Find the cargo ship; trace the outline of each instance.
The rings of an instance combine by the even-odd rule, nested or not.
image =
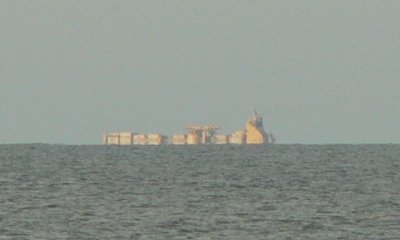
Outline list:
[[[156,133],[149,134],[126,132],[119,132],[104,134],[103,137],[103,144],[112,145],[161,145],[165,144],[182,145],[214,144],[260,144],[275,143],[275,138],[270,132],[269,136],[264,130],[262,117],[255,111],[253,117],[247,121],[245,129],[236,131],[229,135],[217,134],[217,131],[221,128],[217,125],[192,125],[186,128],[188,132],[185,134],[178,134],[172,135],[170,143],[166,135]]]

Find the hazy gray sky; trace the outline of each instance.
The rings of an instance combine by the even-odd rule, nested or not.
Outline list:
[[[71,0],[59,1],[35,0],[25,1],[3,0],[0,5],[0,96],[1,106],[0,143],[33,143],[100,144],[103,132],[131,130],[137,132],[185,133],[183,127],[195,123],[213,123],[221,125],[223,134],[243,128],[255,109],[263,116],[265,128],[273,131],[280,143],[400,143],[400,1],[264,1],[93,1]]]

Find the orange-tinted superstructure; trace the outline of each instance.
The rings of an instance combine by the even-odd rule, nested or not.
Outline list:
[[[248,121],[246,125],[246,143],[249,144],[261,144],[268,143],[268,136],[265,132],[263,126],[263,121],[261,117],[255,111],[253,118],[249,120]]]

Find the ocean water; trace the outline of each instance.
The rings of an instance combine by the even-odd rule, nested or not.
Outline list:
[[[0,239],[206,239],[400,239],[400,145],[281,145],[247,146],[81,146],[29,144],[25,145],[0,145]]]

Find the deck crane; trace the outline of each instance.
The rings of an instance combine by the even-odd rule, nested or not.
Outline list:
[[[218,125],[192,125],[185,128],[188,129],[190,135],[191,134],[197,136],[200,141],[201,139],[200,143],[204,144],[208,144],[211,143],[211,139],[220,128]]]

